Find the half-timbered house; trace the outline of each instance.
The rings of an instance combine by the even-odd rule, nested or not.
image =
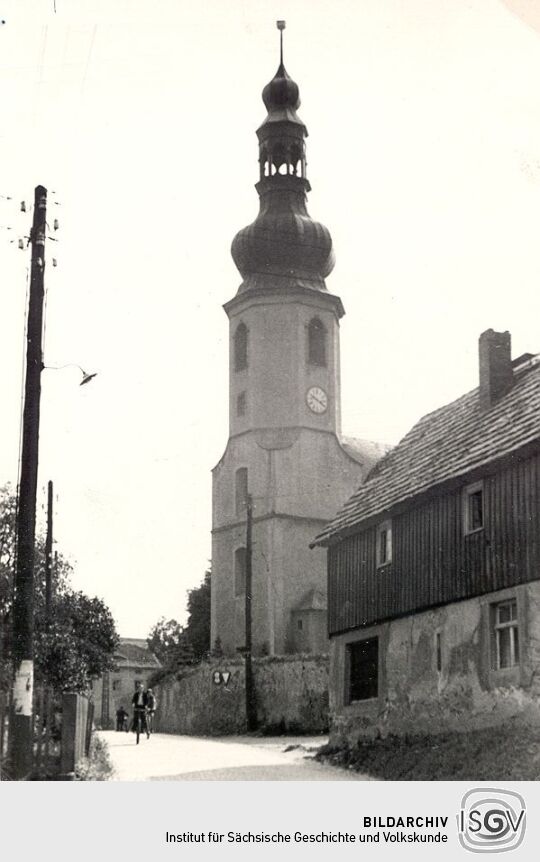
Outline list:
[[[511,361],[510,334],[488,330],[479,339],[480,387],[422,418],[392,451],[373,468],[361,486],[314,542],[328,547],[328,607],[331,661],[330,700],[334,739],[353,740],[364,734],[464,729],[512,720],[539,721],[540,704],[540,357],[528,354]]]

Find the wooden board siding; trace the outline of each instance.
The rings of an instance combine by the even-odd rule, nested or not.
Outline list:
[[[519,461],[484,479],[484,529],[464,536],[462,506],[463,488],[437,497],[392,518],[393,563],[376,568],[376,525],[349,537],[328,549],[328,613],[330,634],[400,616],[414,611],[489,592],[540,578],[539,539],[540,533],[540,455]]]

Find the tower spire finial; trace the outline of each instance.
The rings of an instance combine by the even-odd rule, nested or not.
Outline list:
[[[276,23],[277,28],[280,32],[280,65],[283,66],[283,31],[286,26],[286,20],[278,20]]]

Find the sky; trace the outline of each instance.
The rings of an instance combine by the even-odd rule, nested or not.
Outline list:
[[[326,285],[342,298],[347,313],[341,324],[343,433],[395,444],[419,417],[477,385],[477,340],[484,329],[511,330],[514,355],[540,351],[540,87],[540,7],[525,0],[249,0],[92,0],[0,0],[0,230],[0,484],[17,480],[28,253],[9,240],[28,234],[34,186],[42,183],[49,191],[49,222],[60,220],[47,247],[45,365],[68,367],[43,371],[38,518],[43,527],[46,482],[55,481],[55,546],[74,563],[73,585],[108,602],[122,636],[143,637],[161,615],[185,621],[186,591],[200,584],[210,556],[211,470],[225,449],[228,427],[228,321],[221,306],[235,294],[241,280],[229,253],[234,234],[257,216],[257,127],[266,116],[260,93],[278,66],[277,18],[286,19],[285,66],[301,88],[301,117],[308,127],[309,211],[332,232],[338,262]],[[81,389],[78,365],[99,375]]]

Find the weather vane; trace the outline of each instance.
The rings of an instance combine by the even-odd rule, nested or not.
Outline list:
[[[280,32],[280,60],[281,66],[283,63],[283,31],[286,26],[286,20],[278,20],[276,23],[277,28]]]

